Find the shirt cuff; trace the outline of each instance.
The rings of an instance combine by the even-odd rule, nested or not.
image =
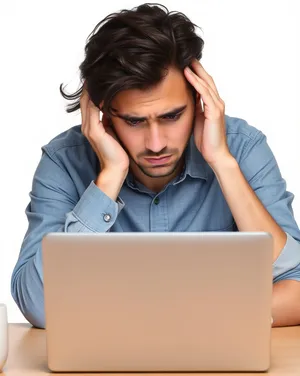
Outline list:
[[[273,279],[284,273],[294,268],[300,264],[300,243],[296,240],[289,234],[286,231],[287,240],[285,245],[280,254],[273,264]]]
[[[70,214],[76,218],[84,226],[92,232],[107,232],[115,222],[116,218],[125,205],[122,199],[118,197],[116,202],[109,197],[92,181],[91,182]]]

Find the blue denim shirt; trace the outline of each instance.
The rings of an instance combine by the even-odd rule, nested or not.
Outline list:
[[[99,172],[99,162],[88,141],[81,133],[81,125],[73,127],[57,136],[42,148],[42,156],[34,175],[29,205],[25,208],[29,225],[22,244],[20,254],[12,275],[11,287],[13,298],[28,321],[38,327],[45,327],[41,241],[43,236],[50,232],[137,232],[238,231],[236,224],[214,173],[197,149],[192,136],[187,149],[183,173],[168,184],[157,194],[152,192],[140,183],[129,173],[116,201],[111,200],[93,183]],[[226,133],[229,150],[238,162],[245,177],[258,197],[275,220],[287,234],[287,241],[281,253],[273,265],[273,282],[285,279],[292,279],[300,281],[300,232],[294,218],[291,205],[294,195],[286,190],[286,183],[281,174],[274,156],[263,133],[243,120],[226,115]]]

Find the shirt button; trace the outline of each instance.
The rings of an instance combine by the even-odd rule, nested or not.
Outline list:
[[[107,214],[106,213],[103,217],[103,218],[105,222],[109,222],[111,219],[111,215]]]
[[[157,205],[158,205],[160,201],[159,197],[156,197],[154,200],[154,204]]]

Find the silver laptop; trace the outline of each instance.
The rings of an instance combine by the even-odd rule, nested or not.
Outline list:
[[[266,371],[270,365],[271,310],[272,290],[272,258],[273,238],[271,234],[263,232],[202,232],[196,233],[55,233],[47,234],[42,240],[48,365],[51,371],[67,372],[184,371]]]

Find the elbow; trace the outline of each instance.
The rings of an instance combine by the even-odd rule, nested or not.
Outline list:
[[[29,272],[25,264],[18,270],[13,272],[11,280],[11,294],[15,302],[22,313],[25,319],[32,325],[37,328],[45,329],[45,324],[44,301],[43,286],[42,281],[36,278]]]
[[[272,311],[273,320],[274,320],[273,326],[279,327],[280,326],[289,326],[300,325],[300,281],[292,280],[282,280],[274,284],[273,288]]]

